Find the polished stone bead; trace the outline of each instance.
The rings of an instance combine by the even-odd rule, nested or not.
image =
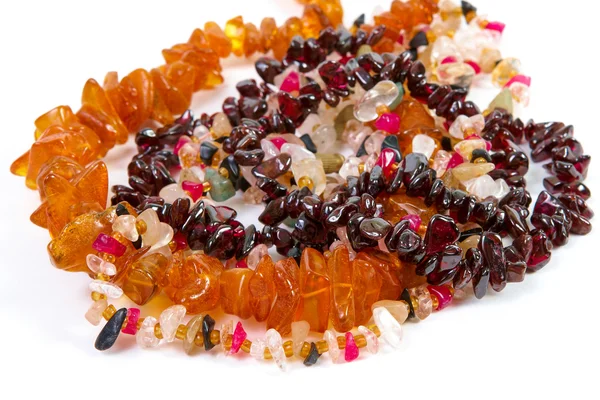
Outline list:
[[[102,351],[110,349],[116,341],[121,331],[121,328],[127,316],[127,308],[121,308],[110,318],[99,334],[96,340],[95,345],[95,349]]]
[[[417,299],[418,306],[415,310],[415,316],[421,320],[425,319],[431,314],[433,307],[433,302],[430,294],[425,285],[424,285],[409,289],[409,293],[413,298]]]
[[[147,349],[155,347],[160,343],[160,339],[156,337],[155,332],[155,326],[157,322],[156,318],[149,316],[143,319],[143,321],[139,329],[136,334],[136,341],[139,346],[144,349]]]
[[[286,358],[283,346],[283,342],[282,338],[280,334],[277,330],[273,329],[268,329],[265,335],[266,341],[266,345],[270,352],[272,357],[276,364],[281,370],[285,370],[286,366]]]
[[[509,246],[504,249],[504,254],[506,262],[507,268],[507,282],[521,282],[524,280],[526,271],[527,269],[527,265],[525,260],[519,251],[515,246]]]
[[[447,245],[455,243],[459,239],[460,232],[454,221],[451,217],[440,215],[442,214],[435,214],[429,222],[424,240],[426,247],[427,253],[430,254],[436,253],[444,249]]]
[[[382,218],[366,218],[361,221],[359,228],[362,235],[369,239],[374,240],[379,240],[383,238],[388,234],[392,227],[389,222]]]
[[[94,301],[86,313],[85,318],[93,325],[97,326],[101,322],[102,318],[103,311],[107,308],[108,304],[107,299],[101,299]]]
[[[344,354],[344,358],[346,362],[350,362],[356,359],[359,355],[359,351],[358,347],[355,342],[353,334],[350,332],[346,332],[345,335],[346,344]]]
[[[373,310],[373,317],[374,321],[381,333],[381,339],[394,348],[399,348],[401,345],[402,335],[403,337],[402,327],[398,321],[394,318],[386,308],[382,307],[378,307]]]
[[[265,177],[269,178],[274,179],[282,175],[289,170],[292,164],[292,157],[287,153],[280,153],[280,154],[263,162],[259,165],[253,168],[252,172],[257,178],[261,178]]]
[[[552,245],[544,231],[538,229],[531,232],[532,242],[532,249],[530,257],[527,260],[527,266],[529,271],[536,271],[542,268],[550,261]]]
[[[319,251],[307,247],[302,253],[298,275],[299,286],[301,297],[296,316],[297,319],[301,319],[307,322],[311,330],[318,332],[324,332],[327,328],[329,320],[330,296],[330,281],[327,270],[327,262],[324,257]],[[293,333],[294,324],[292,324],[292,331]]]
[[[316,344],[313,342],[311,342],[310,349],[308,354],[304,360],[303,363],[306,367],[316,364],[320,356],[319,352],[318,352]]]
[[[335,332],[331,330],[326,330],[323,336],[323,340],[327,341],[328,347],[328,352],[330,357],[335,364],[337,362],[341,353]]]
[[[409,316],[410,312],[410,308],[406,301],[402,300],[380,300],[372,304],[371,309],[374,310],[375,308],[382,307],[386,308],[395,319],[401,324],[405,322]]]
[[[300,301],[300,295],[298,279],[298,266],[293,257],[278,261],[275,265],[273,277],[276,295],[275,299],[267,320],[267,328],[273,328],[285,335],[291,333],[291,326]]]
[[[506,262],[503,249],[501,237],[497,234],[490,232],[484,232],[481,236],[479,244],[479,249],[483,257],[483,263],[490,269],[490,282],[493,289],[498,292],[505,288],[507,277]]]
[[[163,337],[167,342],[172,342],[175,338],[176,333],[179,326],[182,322],[185,316],[186,312],[186,308],[181,305],[173,305],[163,311],[160,315],[159,320]]]
[[[201,332],[204,315],[200,314],[193,317],[186,325],[186,334],[183,340],[183,347],[186,354],[191,354],[195,348],[195,340],[199,332]]]
[[[210,350],[216,345],[212,343],[210,337],[215,325],[215,321],[210,315],[206,315],[202,321],[202,331],[204,342],[204,346],[206,351]]]
[[[332,324],[336,331],[341,332],[345,332],[351,330],[354,325],[355,318],[354,299],[354,295],[352,286],[353,272],[352,264],[349,259],[349,254],[348,249],[344,246],[340,246],[333,250],[331,257],[327,260],[328,273],[331,285],[331,297],[330,316]]]

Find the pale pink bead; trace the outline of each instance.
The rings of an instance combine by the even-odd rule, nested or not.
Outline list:
[[[254,358],[258,360],[263,360],[264,358],[264,351],[266,347],[266,345],[265,340],[261,339],[254,339],[251,346],[250,351],[250,355]]]
[[[280,90],[290,93],[299,91],[300,87],[300,77],[298,73],[294,71],[290,71],[290,72],[286,77],[281,84]]]
[[[246,262],[249,269],[255,270],[258,264],[263,257],[268,254],[268,247],[264,244],[259,244],[252,249],[248,255]]]
[[[369,136],[364,142],[364,147],[368,155],[375,154],[380,154],[381,146],[387,135],[380,131],[376,131]]]
[[[123,290],[118,286],[112,283],[106,281],[100,280],[94,280],[89,283],[89,289],[93,292],[95,292],[103,294],[110,298],[116,299],[121,297],[123,294]]]
[[[409,214],[402,217],[401,220],[408,220],[409,222],[409,227],[414,231],[418,231],[419,228],[422,222],[422,221],[421,217],[415,214]]]
[[[155,347],[159,344],[160,340],[156,337],[155,332],[155,326],[157,322],[156,318],[149,316],[144,319],[140,328],[136,334],[136,342],[141,348],[146,349]]]
[[[280,154],[279,148],[275,145],[273,141],[263,139],[260,141],[261,149],[264,151],[265,155],[263,160],[267,160],[276,156]],[[249,167],[250,171],[253,167]],[[283,142],[282,145],[284,144]]]
[[[377,336],[371,330],[366,327],[362,325],[358,327],[358,332],[363,335],[366,339],[367,343],[367,349],[369,352],[374,354],[378,352],[379,346],[379,344]]]
[[[529,86],[519,82],[514,82],[509,89],[512,97],[514,101],[520,104],[524,107],[526,107],[529,105],[530,97],[530,90]]]
[[[310,331],[310,324],[306,321],[298,321],[292,322],[291,326],[292,336],[292,340],[294,347],[294,354],[299,355],[301,351],[304,342],[308,336]]]
[[[203,125],[199,125],[194,128],[193,132],[193,136],[197,138],[199,143],[200,143],[206,140],[210,137],[210,132],[208,128]]]
[[[335,332],[331,330],[324,331],[323,339],[328,343],[328,352],[333,362],[337,362],[341,353]]]
[[[104,310],[108,307],[108,303],[106,299],[100,299],[92,303],[92,304],[85,314],[85,318],[93,325],[98,326],[102,319],[102,314]]]
[[[446,171],[448,167],[449,162],[452,157],[450,153],[444,150],[438,150],[434,158],[432,167],[436,172],[438,178],[443,176]]]
[[[229,321],[221,325],[220,334],[220,340],[222,344],[224,343],[228,336],[232,334],[233,330],[233,321],[229,320]],[[221,347],[223,351],[226,355],[232,354],[234,354],[229,352],[231,351],[226,350],[225,346],[223,344]]]
[[[387,253],[391,252],[388,249],[386,244],[385,243],[385,238],[383,238],[378,241],[378,246],[379,250],[383,252]]]
[[[114,276],[117,272],[114,264],[105,261],[101,258],[93,254],[88,254],[86,258],[86,262],[89,269],[97,274],[103,274],[109,276]]]
[[[186,313],[186,308],[182,305],[173,305],[163,311],[160,316],[159,319],[161,330],[163,337],[167,342],[171,342],[174,340],[177,329],[181,323],[182,323]]]
[[[347,228],[345,227],[340,227],[336,229],[336,233],[341,242],[348,248],[349,253],[350,257],[350,260],[352,260],[356,257],[356,253],[353,249],[347,234]]]

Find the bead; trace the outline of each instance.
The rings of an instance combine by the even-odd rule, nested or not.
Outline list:
[[[222,309],[225,313],[238,316],[242,319],[246,319],[252,316],[252,311],[250,303],[250,298],[251,294],[249,288],[249,283],[254,273],[251,269],[245,268],[237,268],[226,270],[221,273],[220,280],[220,301]]]
[[[109,298],[118,299],[123,295],[123,290],[118,286],[109,282],[101,280],[93,280],[88,284],[89,289],[93,292],[97,292],[105,295]]]
[[[186,354],[191,354],[196,347],[196,339],[198,335],[202,328],[202,324],[204,316],[203,313],[195,316],[189,320],[186,326],[187,327],[186,334],[183,340],[183,348]]]
[[[155,253],[145,256],[145,250],[140,250],[140,254],[135,256],[130,262],[129,268],[122,282],[122,287],[125,294],[133,301],[137,304],[141,305],[145,304],[153,298],[160,290],[159,283],[170,263],[169,259],[164,255],[160,253]]]
[[[263,360],[264,358],[264,354],[266,346],[266,344],[264,340],[258,339],[252,342],[250,349],[250,355],[254,358],[258,360]]]
[[[362,325],[358,327],[358,332],[363,335],[366,339],[367,343],[367,348],[370,353],[375,354],[378,352],[379,346],[378,339],[376,335],[371,330],[366,327]]]
[[[277,330],[270,328],[272,329],[268,329],[265,335],[266,341],[266,345],[270,352],[272,357],[277,365],[281,370],[285,370],[286,366],[286,358],[285,353],[283,347],[283,341],[280,334]]]
[[[122,332],[126,334],[135,335],[137,331],[137,326],[138,320],[140,316],[140,310],[137,308],[129,308],[127,312],[127,316],[126,320],[127,320],[126,326],[122,329]]]
[[[86,257],[86,263],[89,269],[93,272],[97,274],[101,274],[109,276],[114,276],[117,272],[115,265],[112,263],[104,261],[103,259],[93,254],[88,254]]]
[[[302,253],[298,278],[301,297],[298,307],[297,316],[307,322],[311,330],[318,332],[324,332],[327,328],[329,318],[330,296],[330,282],[327,272],[327,266],[326,261],[322,254],[318,251],[307,247]]]
[[[397,114],[391,113],[385,113],[380,115],[375,122],[375,127],[379,130],[394,134],[398,132],[400,124],[400,118]]]
[[[114,314],[117,311],[114,305],[110,304],[109,306],[105,308],[105,309],[102,313],[103,318],[107,320],[109,320]]]
[[[315,343],[313,341],[310,345],[310,349],[303,362],[304,365],[308,367],[314,365],[318,360],[320,356],[320,354]]]
[[[154,317],[148,315],[143,321],[141,325],[136,334],[136,342],[141,348],[146,349],[155,347],[160,343],[160,339],[156,337],[155,332],[154,332],[157,321]]]
[[[463,87],[469,87],[477,73],[471,64],[464,62],[453,62],[449,63],[445,63],[437,67],[436,71],[438,79],[441,84],[458,86]]]
[[[136,217],[129,215],[123,215],[118,217],[117,218],[112,227],[113,231],[118,232],[124,236],[128,241],[134,242],[138,240],[139,234],[136,228]]]
[[[449,217],[436,214],[431,219],[429,222],[424,240],[426,247],[427,253],[430,254],[436,253],[444,249],[447,245],[455,243],[459,239],[460,232],[453,219]]]
[[[491,77],[492,82],[497,86],[502,87],[506,85],[511,78],[518,74],[521,66],[519,60],[514,58],[505,58],[496,65],[492,72]]]
[[[106,234],[100,233],[92,244],[92,247],[99,252],[107,253],[114,255],[118,257],[122,256],[126,251],[126,247],[117,240]]]
[[[313,132],[309,133],[310,136],[317,148],[318,152],[324,153],[330,150],[335,143],[337,137],[337,133],[333,125],[324,124],[316,128]],[[284,151],[283,146],[282,147],[282,151]],[[298,161],[295,158],[294,161]]]
[[[95,349],[102,351],[110,349],[114,344],[119,335],[122,326],[127,316],[127,308],[121,308],[110,318],[99,334],[96,340],[95,345]]]
[[[352,287],[353,271],[352,264],[349,259],[349,254],[348,249],[344,246],[340,246],[333,250],[332,255],[327,261],[328,274],[330,279],[331,287],[331,295],[330,318],[335,330],[341,332],[349,331],[354,325],[354,319],[355,315],[354,306],[354,296]]]
[[[232,342],[231,346],[230,353],[233,354],[237,353],[246,339],[247,335],[240,321],[237,322],[235,330],[233,334]]]
[[[328,347],[329,354],[333,362],[336,363],[338,360],[341,353],[336,336],[334,331],[328,330],[324,332],[323,338]],[[321,350],[319,354],[322,354]]]
[[[215,345],[212,339],[212,334],[216,332],[214,332],[215,321],[210,315],[206,315],[203,319],[202,324],[202,331],[204,342],[204,347],[206,351],[211,350]],[[217,334],[217,344],[219,337]]]
[[[490,282],[493,289],[498,292],[504,289],[506,285],[506,262],[504,256],[502,241],[500,235],[490,232],[484,232],[481,236],[479,244],[479,249],[483,256],[483,263],[488,266],[490,270]]]
[[[412,297],[417,299],[418,305],[415,310],[415,314],[420,320],[424,320],[431,314],[433,306],[431,295],[425,286],[421,286],[409,289],[409,292]]]
[[[293,161],[299,161],[303,159],[314,159],[316,156],[305,148],[299,145],[291,143],[286,143],[281,146],[281,152],[291,155]]]
[[[506,110],[509,114],[513,114],[513,101],[512,94],[509,87],[501,90],[499,94],[493,99],[486,110],[486,112],[490,112],[496,109],[502,109]]]
[[[260,261],[264,256],[268,255],[268,250],[267,246],[263,244],[259,244],[252,249],[248,255],[246,261],[247,267],[252,270],[256,269]]]
[[[377,327],[381,334],[380,338],[394,348],[398,348],[401,346],[402,332],[402,328],[400,324],[390,313],[386,308],[382,307],[373,308],[373,318]]]
[[[274,273],[273,277],[276,294],[275,301],[272,307],[267,320],[267,327],[275,329],[285,335],[291,333],[291,322],[293,321],[300,299],[300,295],[297,274],[298,276],[298,266],[293,258],[288,258],[277,262],[274,267]]]
[[[266,255],[259,261],[254,273],[249,282],[249,290],[251,294],[251,306],[255,319],[259,322],[265,321],[268,318],[275,295],[274,273],[275,271],[274,264],[270,256]]]
[[[453,296],[452,291],[446,286],[431,286],[430,284],[427,288],[431,295],[437,299],[437,305],[435,308],[436,310],[440,310],[446,307],[451,303]]]
[[[356,359],[359,355],[359,351],[358,347],[355,342],[354,337],[351,332],[346,332],[345,334],[346,344],[344,353],[344,357],[346,362],[350,362]]]
[[[404,323],[408,317],[410,312],[410,309],[408,305],[405,301],[387,300],[381,300],[372,304],[371,309],[374,310],[375,308],[382,307],[386,309],[400,324]]]
[[[211,186],[210,193],[212,199],[219,202],[227,200],[235,195],[235,189],[231,182],[228,178],[222,176],[219,172],[212,168],[207,168],[205,178],[209,182]]]
[[[399,90],[395,83],[391,81],[379,81],[373,88],[366,92],[360,100],[354,105],[354,114],[355,118],[362,122],[367,122],[375,120],[378,116],[377,111],[377,106],[382,105],[389,106],[396,100],[399,95]]]
[[[294,177],[297,182],[303,177],[308,177],[312,181],[314,189],[313,193],[319,195],[324,192],[326,185],[326,177],[322,161],[317,159],[305,159],[293,162],[291,167]]]
[[[294,344],[294,354],[299,355],[302,349],[303,344],[308,335],[310,330],[310,324],[306,321],[296,321],[291,323],[291,328],[292,340]]]
[[[164,310],[160,315],[159,320],[160,325],[162,334],[164,339],[168,342],[172,342],[175,338],[176,333],[179,326],[182,322],[185,316],[186,312],[186,308],[181,305],[173,305]]]
[[[233,324],[231,320],[227,322],[222,324],[219,334],[220,334],[220,339],[221,347],[223,351],[226,355],[230,354],[232,340]]]
[[[97,326],[102,319],[102,315],[108,304],[106,299],[100,299],[95,301],[94,301],[88,310],[85,314],[85,318],[93,325]]]
[[[493,170],[494,170],[495,166],[493,163],[483,163],[479,164],[467,163],[462,163],[452,169],[452,174],[454,178],[462,182],[479,177],[488,173]]]
[[[424,154],[427,159],[430,159],[434,152],[436,148],[436,144],[434,140],[430,137],[426,135],[422,134],[417,134],[419,135],[415,135],[412,141],[412,152]]]

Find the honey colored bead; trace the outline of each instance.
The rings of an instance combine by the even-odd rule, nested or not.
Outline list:
[[[92,292],[91,295],[92,300],[97,301],[102,299],[106,299],[106,295],[103,294],[98,292]]]
[[[294,354],[294,343],[290,340],[289,340],[285,342],[284,341],[283,346],[284,352],[286,357],[292,357]]]
[[[52,174],[64,178],[69,181],[71,181],[75,178],[81,175],[85,168],[73,159],[62,156],[58,156],[52,158],[42,165],[42,166],[36,180],[37,187],[42,201],[46,200],[46,196],[44,182],[47,176]],[[45,220],[46,215],[44,215]]]
[[[154,334],[158,339],[162,339],[164,338],[162,333],[162,329],[161,328],[160,323],[158,323],[154,325]]]
[[[161,291],[159,284],[163,277],[165,272],[169,267],[170,262],[162,253],[153,253],[134,262],[131,266],[123,282],[122,286],[125,293],[132,301],[139,305],[145,304]]]
[[[224,31],[225,36],[231,41],[231,47],[233,54],[239,57],[244,55],[244,47],[246,35],[246,31],[242,16],[238,16],[226,22],[225,26]]]
[[[307,247],[302,253],[298,275],[299,289],[301,296],[296,317],[297,320],[303,320],[308,322],[312,331],[323,332],[327,329],[329,319],[330,297],[330,282],[327,272],[327,263],[324,257],[319,251]]]
[[[329,350],[328,342],[325,340],[321,340],[316,342],[317,349],[319,353],[319,354],[323,354]]]
[[[381,333],[378,326],[375,324],[373,324],[366,327],[373,332],[378,338],[381,334]]]
[[[274,263],[269,255],[264,255],[256,267],[254,275],[250,279],[249,286],[251,306],[255,319],[259,322],[266,321],[271,310],[271,306],[275,297],[274,270]]]
[[[116,311],[116,307],[115,309],[114,305],[110,304],[103,312],[102,315],[105,320],[109,320],[114,314]]]
[[[433,302],[430,294],[425,285],[423,285],[418,287],[409,289],[409,292],[412,297],[416,298],[418,304],[415,310],[415,314],[420,320],[424,320],[431,314],[433,307]]]
[[[305,342],[302,343],[302,346],[299,355],[301,358],[305,358],[307,357],[309,353],[311,348],[311,344],[310,343],[305,341]]]
[[[409,313],[409,305],[405,301],[387,300],[381,300],[372,304],[371,308],[374,310],[375,308],[382,307],[386,308],[395,319],[401,324],[405,322],[408,317]]]
[[[482,50],[479,62],[479,67],[480,65],[482,73],[491,73],[502,58],[499,50],[494,48],[486,48]]]
[[[261,48],[261,35],[258,29],[255,25],[251,23],[247,23],[245,26],[245,37],[243,46],[244,48],[244,56],[248,57],[259,51]]]
[[[288,258],[277,262],[274,267],[274,282],[276,294],[275,300],[267,321],[267,325],[268,329],[275,329],[281,334],[286,335],[291,333],[291,323],[295,316],[300,299],[300,295],[298,281],[298,266],[296,262],[293,258]]]
[[[154,100],[154,87],[149,72],[143,69],[136,69],[122,79],[116,87],[113,87],[116,76],[109,78],[108,82],[105,80],[104,88],[110,100],[121,119],[129,131],[137,131],[145,121],[149,119],[152,113]]]
[[[357,347],[362,348],[366,347],[367,345],[367,341],[364,335],[360,334],[354,336],[355,344],[356,342]]]
[[[227,37],[221,28],[214,22],[207,22],[204,27],[204,33],[211,47],[221,58],[225,58],[229,56],[232,51],[232,44],[231,40]]]
[[[377,272],[371,263],[362,259],[355,259],[352,263],[353,273],[352,286],[354,295],[355,317],[354,325],[358,325],[367,323],[371,316],[371,305],[378,300],[382,283],[382,277]]]
[[[338,346],[341,350],[345,349],[346,345],[346,337],[344,336],[337,336],[336,341],[337,339]]]
[[[250,353],[252,345],[252,343],[250,340],[246,339],[245,339],[240,348],[241,348],[242,351],[246,353]]]
[[[275,39],[276,39],[278,32],[277,26],[275,20],[272,18],[265,18],[261,21],[260,30],[260,39],[262,52],[268,52],[271,48]]]
[[[379,297],[374,300],[381,299],[397,299],[404,288],[404,286],[399,277],[400,273],[403,269],[403,265],[395,254],[385,252],[373,249],[367,249],[358,253],[355,259],[363,261],[374,269],[381,278],[381,288],[379,291]],[[370,282],[369,287],[373,292],[374,284]],[[368,309],[372,303],[371,303],[364,309]]]
[[[488,173],[495,169],[495,165],[492,163],[475,164],[471,163],[462,163],[452,169],[452,173],[453,177],[462,182],[479,177]]]
[[[183,340],[183,347],[186,354],[191,354],[196,345],[195,343],[198,336],[201,336],[202,328],[202,323],[204,315],[200,314],[195,316],[187,323],[187,327],[186,334]]]
[[[353,272],[352,263],[350,262],[348,249],[344,246],[339,246],[334,249],[331,256],[327,261],[328,270],[331,286],[331,296],[330,319],[336,331],[341,332],[345,332],[351,330],[354,325],[355,317],[355,311],[353,287],[352,288]]]
[[[301,35],[302,29],[302,23],[300,19],[296,17],[292,17],[285,21],[283,25],[278,29],[277,34],[272,44],[272,48],[274,57],[279,60],[283,59],[287,52],[288,47],[290,42],[293,37],[297,35]]]
[[[218,330],[213,330],[210,334],[210,340],[213,345],[218,345],[220,342],[220,331]]]
[[[496,65],[493,70],[491,74],[491,80],[496,86],[503,87],[507,84],[510,79],[517,75],[520,71],[521,65],[519,60],[515,58],[505,58]]]
[[[187,331],[187,327],[184,325],[180,324],[177,329],[175,337],[180,340],[184,340],[186,336]]]
[[[255,271],[245,268],[233,268],[235,269],[226,270],[221,273],[220,280],[220,301],[223,311],[228,314],[235,315],[243,319],[251,318],[252,314],[252,310],[250,302],[250,296],[249,283]]]

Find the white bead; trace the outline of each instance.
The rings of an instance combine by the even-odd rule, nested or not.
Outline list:
[[[316,130],[309,134],[316,147],[319,152],[326,152],[336,143],[337,133],[333,125],[324,124],[319,126]]]
[[[265,333],[266,343],[267,347],[268,347],[272,357],[276,364],[281,370],[285,370],[286,366],[286,358],[285,353],[283,347],[283,341],[281,336],[278,331],[274,329],[270,329]]]
[[[322,161],[317,159],[305,159],[297,162],[293,161],[291,169],[297,183],[301,178],[305,176],[310,178],[314,184],[313,193],[319,195],[324,192],[326,185],[326,177]]]
[[[149,316],[144,319],[140,328],[136,334],[136,342],[141,348],[146,349],[155,347],[159,344],[160,340],[156,336],[154,332],[154,328],[157,322],[156,318]]]
[[[373,317],[375,322],[381,333],[381,338],[390,345],[395,348],[399,348],[401,344],[401,340],[403,335],[402,328],[400,324],[385,307],[378,307],[373,310]]]
[[[152,244],[151,251],[168,245],[171,241],[174,235],[173,228],[168,224],[160,222],[158,226],[158,230],[159,234],[156,242]]]
[[[264,358],[264,352],[266,345],[265,341],[262,339],[256,339],[252,342],[250,350],[250,355],[254,358],[258,360],[263,360]]]
[[[134,242],[138,240],[139,234],[136,228],[136,217],[132,215],[122,215],[117,217],[112,227],[113,231],[119,232],[121,234],[129,241]]]
[[[503,179],[498,179],[494,181],[493,178],[486,174],[476,178],[463,182],[466,189],[470,194],[475,196],[482,200],[487,197],[492,196],[501,199],[510,191],[509,187]]]
[[[186,312],[186,308],[182,305],[173,305],[162,312],[159,318],[160,325],[162,334],[164,339],[168,342],[172,342],[174,340],[177,330],[179,326],[182,322],[185,316]]]
[[[432,155],[435,149],[435,141],[430,137],[426,135],[422,134],[418,134],[413,138],[412,145],[412,151],[415,153],[420,153],[425,155],[429,159]]]
[[[172,204],[176,200],[180,198],[186,198],[190,199],[190,202],[193,203],[191,197],[183,190],[179,184],[173,183],[162,188],[160,192],[159,191],[159,196],[163,198],[166,203]]]
[[[100,280],[94,280],[89,283],[89,289],[93,292],[97,292],[105,295],[110,298],[116,299],[120,298],[123,294],[123,290],[118,286],[109,282],[104,281]]]
[[[362,161],[359,157],[352,156],[347,157],[339,171],[339,175],[345,179],[349,176],[354,176],[358,177],[360,175],[359,166]]]
[[[137,218],[138,221],[142,221],[145,223],[146,229],[142,235],[143,245],[148,246],[154,244],[158,239],[159,232],[158,231],[158,226],[160,222],[157,213],[152,209],[147,209],[140,214]]]
[[[310,329],[310,324],[306,321],[296,321],[291,323],[292,340],[294,344],[294,354],[299,355],[302,348],[303,344],[309,333]]]
[[[86,261],[89,269],[94,272],[98,274],[103,274],[108,276],[112,276],[116,275],[116,267],[113,263],[107,262],[97,256],[93,254],[87,254]]]
[[[366,92],[360,100],[354,105],[354,114],[355,118],[362,122],[367,122],[375,120],[378,116],[377,111],[377,106],[382,105],[388,106],[395,101],[399,94],[399,90],[395,83],[387,79],[376,84],[373,88]]]
[[[267,160],[276,156],[279,155],[280,152],[276,145],[272,142],[269,140],[263,139],[260,141],[261,149],[264,151],[265,155],[263,159],[263,160]]]
[[[93,325],[97,326],[101,322],[102,318],[103,311],[107,308],[108,304],[107,299],[100,299],[92,303],[85,315],[85,318]]]
[[[299,132],[312,132],[314,131],[316,126],[323,124],[321,118],[318,114],[314,113],[310,113],[312,114],[309,114],[301,125],[301,126],[297,128]]]
[[[362,325],[358,327],[358,332],[364,335],[366,339],[367,343],[367,348],[369,352],[374,354],[378,352],[379,345],[377,336],[371,330],[366,327]]]
[[[334,363],[338,361],[339,357],[340,357],[341,351],[338,344],[336,334],[332,330],[328,330],[324,332],[323,338],[328,344],[328,352],[331,358]]]
[[[291,156],[293,161],[299,161],[305,159],[314,159],[316,158],[314,154],[305,148],[299,145],[290,143],[286,143],[281,146],[281,152],[289,154]]]

